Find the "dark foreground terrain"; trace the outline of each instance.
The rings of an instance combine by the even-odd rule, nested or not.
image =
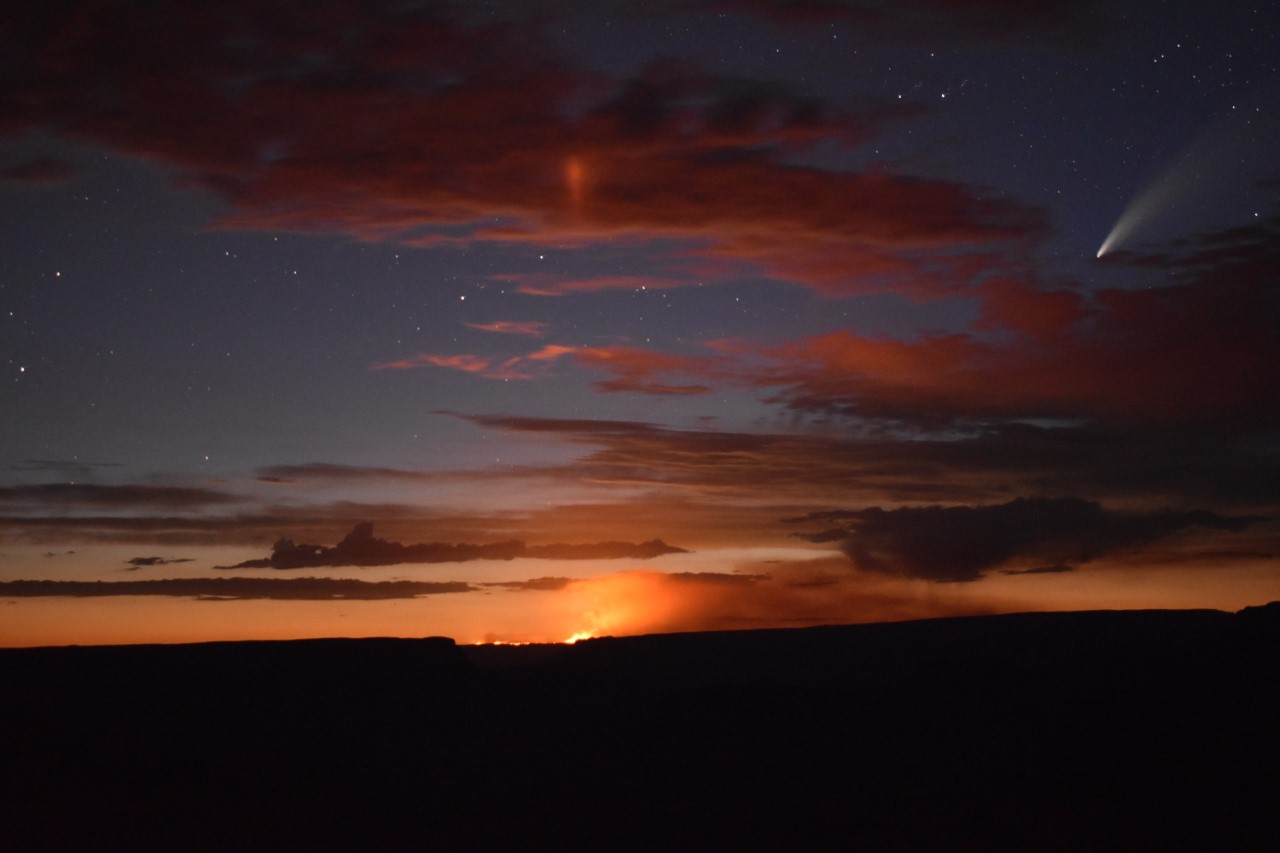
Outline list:
[[[0,848],[221,850],[404,849],[774,849],[1271,850],[1280,832],[1280,604],[1231,614],[1209,611],[1039,614],[861,626],[593,640],[570,647],[458,647],[445,638],[0,650],[4,791],[0,812]]]

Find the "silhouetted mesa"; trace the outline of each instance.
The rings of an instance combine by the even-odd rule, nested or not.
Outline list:
[[[595,850],[939,850],[1266,850],[1274,846],[1280,735],[1280,603],[1231,614],[1211,610],[1018,614],[900,623],[592,639],[574,645],[460,646],[445,638],[219,643],[173,646],[0,649],[5,778],[17,781],[0,801],[4,841],[14,849],[173,849],[244,850]]]
[[[615,542],[584,544],[556,544],[528,546],[522,541],[514,540],[485,544],[426,543],[407,545],[374,537],[372,522],[360,522],[334,547],[309,544],[295,544],[290,538],[281,538],[275,543],[270,557],[246,561],[232,566],[218,566],[219,570],[256,568],[289,569],[340,566],[379,566],[414,563],[462,562],[476,560],[508,560],[521,558],[572,560],[581,559],[649,559],[666,554],[689,553],[686,549],[668,545],[658,538],[638,544]]]

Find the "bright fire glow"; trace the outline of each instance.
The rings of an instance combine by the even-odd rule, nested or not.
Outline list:
[[[594,635],[588,631],[580,631],[575,633],[564,641],[567,644],[574,644],[582,640],[591,639]]]

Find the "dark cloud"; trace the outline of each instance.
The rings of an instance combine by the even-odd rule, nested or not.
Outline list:
[[[202,488],[141,485],[110,485],[67,483],[40,484],[0,487],[0,505],[64,509],[85,508],[145,508],[196,509],[239,502],[241,498],[224,492]]]
[[[1004,574],[1009,575],[1044,574],[1053,574],[1070,572],[1076,569],[1072,566],[1060,563],[1023,569],[1008,569],[1003,571]]]
[[[1270,513],[1280,507],[1280,456],[1269,430],[1246,431],[1201,425],[1148,427],[1006,423],[939,435],[855,430],[843,424],[816,424],[812,431],[756,432],[676,429],[638,422],[493,416],[459,416],[484,429],[551,435],[589,450],[569,465],[536,473],[596,482],[676,489],[691,495],[747,499],[762,493],[803,504],[944,503],[1000,503],[1013,494],[1073,494],[1090,499],[1144,506],[1208,506]],[[834,509],[825,518],[833,523],[847,518],[845,510]]]
[[[689,553],[686,549],[668,545],[660,539],[655,539],[636,544],[621,542],[605,542],[586,544],[555,544],[526,546],[523,556],[542,559],[649,559],[668,554]]]
[[[287,483],[314,481],[335,481],[339,482],[364,480],[377,481],[422,481],[438,479],[439,475],[434,473],[379,467],[354,466],[328,463],[311,463],[299,465],[276,465],[258,469],[256,478],[264,482]]]
[[[145,557],[135,557],[128,560],[127,562],[130,567],[127,571],[135,571],[145,567],[159,566],[190,562],[194,562],[194,558],[166,558],[158,556],[149,556]]]
[[[69,597],[148,596],[190,597],[205,600],[371,600],[408,599],[428,595],[475,591],[475,587],[463,582],[423,582],[401,581],[368,582],[350,579],[312,578],[229,578],[164,579],[135,581],[111,581],[19,580],[0,582],[0,597]]]
[[[497,587],[515,591],[558,591],[573,583],[572,579],[564,577],[544,577],[521,581],[491,582],[478,584],[485,587]]]
[[[16,164],[0,170],[0,179],[35,186],[52,186],[66,182],[75,174],[76,168],[67,161],[50,158],[39,158]]]
[[[801,539],[808,542],[817,544],[842,541],[847,538],[848,533],[847,529],[841,528],[832,528],[813,533],[795,532],[789,534],[793,537]],[[796,519],[785,519],[784,523],[794,522]]]
[[[429,543],[407,545],[373,537],[373,523],[361,522],[334,547],[296,543],[284,537],[275,543],[271,556],[221,568],[234,569],[254,568],[295,569],[328,566],[378,566],[412,563],[464,562],[474,560],[508,560],[522,558],[571,560],[576,559],[647,559],[667,554],[688,552],[655,539],[639,544],[615,542],[584,544],[557,544],[529,546],[518,540],[484,544],[463,544]]]
[[[1068,566],[1088,562],[1109,553],[1146,545],[1193,528],[1239,532],[1259,519],[1221,516],[1205,511],[1143,513],[1107,511],[1096,503],[1075,498],[1025,498],[994,506],[913,507],[890,510],[874,507],[856,512],[840,548],[860,570],[941,581],[973,581],[992,569],[1015,562],[1038,564],[1032,567],[1015,567],[1021,573],[1068,570]]]
[[[309,507],[274,507],[252,514],[218,515],[44,515],[0,516],[0,541],[44,543],[72,540],[113,544],[144,544],[167,547],[234,544],[257,545],[270,541],[283,528],[306,532],[307,536],[339,538],[359,517],[392,518],[419,526],[425,520],[422,509],[398,505],[376,505],[339,502],[325,506]]]
[[[1117,250],[1114,255],[1109,253],[1104,260],[1109,264],[1147,268],[1168,272],[1182,279],[1197,279],[1228,274],[1233,278],[1270,278],[1280,257],[1280,211],[1273,211],[1264,217],[1260,216],[1248,225],[1201,233],[1191,237],[1174,239],[1155,249],[1148,247],[1138,250]],[[1280,187],[1280,178],[1257,182],[1272,193]]]
[[[715,572],[681,572],[679,573],[668,573],[666,576],[677,582],[700,584],[717,584],[739,586],[750,585],[760,581],[766,581],[771,579],[770,575],[760,574],[746,574]]]

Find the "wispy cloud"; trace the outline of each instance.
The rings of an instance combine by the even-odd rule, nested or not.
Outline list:
[[[519,273],[493,276],[495,280],[513,282],[520,293],[542,296],[560,296],[616,290],[642,291],[667,289],[694,285],[696,281],[646,276],[625,275],[613,276],[600,276],[588,278],[574,278],[543,273]]]
[[[542,337],[548,329],[548,323],[536,321],[495,321],[488,323],[477,323],[467,322],[463,324],[475,330],[504,334],[534,337]]]
[[[568,560],[591,559],[649,559],[667,554],[686,553],[685,549],[668,545],[657,539],[638,544],[615,542],[583,544],[553,544],[528,546],[523,541],[513,540],[483,544],[447,543],[436,542],[407,545],[374,537],[372,522],[360,522],[334,547],[309,544],[296,544],[286,537],[277,540],[269,557],[251,560],[232,566],[219,566],[226,569],[264,568],[284,570],[330,566],[378,566],[421,563],[465,562],[475,560],[510,560],[519,558]]]
[[[414,369],[426,367],[441,367],[475,374],[486,378],[505,381],[514,380],[531,380],[544,374],[548,365],[574,352],[574,348],[556,345],[549,345],[525,355],[502,358],[467,354],[447,355],[424,353],[407,358],[373,365],[374,370],[395,369]]]
[[[222,578],[165,579],[126,581],[17,580],[0,582],[0,597],[65,597],[152,596],[185,597],[211,601],[232,600],[299,600],[322,601],[408,599],[421,596],[475,591],[476,587],[462,582],[383,581],[369,582],[352,579],[317,578],[293,578],[287,579],[230,577]]]
[[[205,488],[133,484],[111,485],[80,483],[46,483],[40,484],[0,487],[0,506],[68,509],[143,508],[196,509],[233,504],[242,501],[240,497],[225,492]]]

